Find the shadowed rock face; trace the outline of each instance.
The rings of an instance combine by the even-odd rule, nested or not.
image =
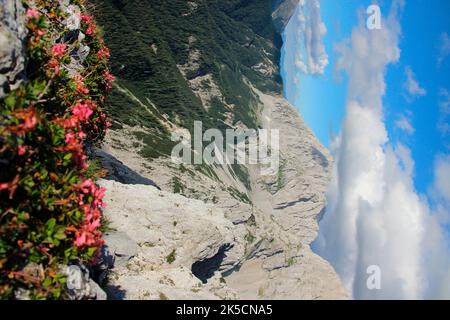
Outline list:
[[[101,150],[96,150],[95,154],[101,161],[102,167],[106,169],[108,173],[104,180],[112,180],[120,182],[126,184],[133,184],[148,185],[156,187],[158,189],[160,189],[153,181],[138,174],[125,165],[120,161],[109,154]]]
[[[215,272],[219,269],[221,264],[225,257],[227,249],[229,251],[229,245],[223,245],[213,257],[198,261],[192,264],[191,271],[192,269],[192,273],[204,283],[207,283],[209,279],[213,277]]]

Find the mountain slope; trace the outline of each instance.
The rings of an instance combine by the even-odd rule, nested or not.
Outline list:
[[[150,1],[92,0],[97,20],[104,29],[106,42],[111,49],[113,72],[118,78],[109,102],[115,122],[100,156],[110,172],[108,179],[120,181],[124,184],[108,184],[108,195],[118,194],[126,186],[151,179],[164,191],[203,201],[223,214],[226,220],[214,219],[219,229],[226,225],[230,235],[225,242],[211,246],[212,237],[198,244],[215,252],[205,256],[192,256],[192,252],[180,250],[178,258],[188,270],[184,276],[195,276],[208,286],[215,282],[217,271],[222,275],[226,294],[212,294],[221,298],[347,298],[346,293],[331,266],[310,251],[309,245],[317,233],[317,220],[325,206],[324,193],[329,180],[331,159],[292,106],[282,98],[278,63],[280,55],[281,39],[272,21],[273,4],[270,0]],[[262,165],[202,165],[177,164],[171,161],[170,153],[174,144],[169,137],[174,132],[192,135],[194,121],[202,121],[204,128],[234,129],[259,128],[280,130],[280,167],[274,176],[261,176]],[[151,211],[152,205],[161,201],[153,192],[154,186],[136,185],[136,196],[127,192],[128,198],[111,202],[105,213],[118,233],[134,239],[131,224],[122,223],[120,211],[131,219],[139,219],[140,211],[146,212],[150,226],[158,219]],[[178,277],[174,288],[154,288],[149,281],[136,289],[136,280],[128,282],[126,266],[117,266],[110,281],[125,290],[125,297],[156,298],[160,293],[169,298],[180,297],[180,290],[189,290]],[[148,242],[167,255],[177,249],[177,245],[154,237],[150,228],[135,245]],[[157,268],[147,268],[134,276],[158,279],[162,274],[157,270],[171,270],[179,267],[161,259]],[[128,263],[147,266],[156,262],[144,254],[145,248],[140,247]],[[199,233],[196,226],[180,234],[182,242],[191,242],[192,232]],[[180,225],[166,221],[160,226],[179,235]],[[279,9],[275,18],[284,21],[291,12],[287,9],[282,17]],[[138,210],[127,203],[139,202]],[[274,8],[284,6],[279,1]],[[137,197],[141,192],[148,198]],[[138,174],[141,178],[128,179]],[[177,206],[169,200],[169,205]]]

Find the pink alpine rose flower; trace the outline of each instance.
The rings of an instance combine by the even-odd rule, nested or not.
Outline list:
[[[84,78],[79,74],[77,74],[74,79],[76,84],[76,88],[79,93],[83,94],[87,94],[91,91],[88,89],[87,89],[84,83]]]
[[[116,77],[108,72],[109,71],[105,71],[103,74],[104,78],[108,81],[107,82],[105,85],[106,89],[109,91],[111,88],[112,84],[116,79]]]
[[[18,156],[22,156],[25,155],[28,149],[28,146],[24,146],[20,145],[18,147]]]
[[[37,37],[41,37],[45,35],[45,31],[41,30],[42,29],[37,29],[35,32],[37,36]]]
[[[89,118],[93,113],[93,112],[90,107],[86,104],[78,104],[72,108],[72,112],[74,116],[78,118],[78,120],[83,121],[85,121],[89,119]]]
[[[102,60],[106,58],[110,58],[110,52],[108,48],[103,48],[99,50],[97,54],[97,59]]]
[[[76,143],[75,134],[73,133],[66,133],[65,136],[65,143],[71,145],[69,144],[73,144]]]
[[[82,15],[81,18],[82,21],[88,24],[91,24],[93,21],[93,17],[88,15]]]
[[[81,247],[87,244],[88,242],[86,235],[87,236],[86,232],[81,232],[83,233],[77,234],[75,242],[75,244],[77,247]]]
[[[39,11],[33,8],[29,8],[26,13],[26,16],[29,18],[39,18],[40,14]]]
[[[92,35],[94,34],[96,29],[95,26],[96,25],[90,25],[86,31],[87,36],[88,35]]]
[[[67,46],[66,44],[55,44],[52,48],[52,56],[55,57],[62,57],[66,54],[65,53]]]

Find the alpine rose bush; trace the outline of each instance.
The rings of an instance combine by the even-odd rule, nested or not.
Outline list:
[[[79,6],[82,13],[80,17],[82,37],[71,37],[63,22],[68,18],[57,1],[25,1],[28,34],[27,43],[27,81],[0,100],[0,298],[13,298],[20,292],[25,292],[30,299],[67,299],[64,275],[60,272],[62,265],[77,264],[95,264],[99,250],[103,245],[101,226],[104,191],[88,174],[89,164],[86,153],[88,148],[100,143],[110,122],[104,103],[104,96],[114,79],[108,68],[109,51],[98,34],[94,19],[86,13],[82,1],[74,0],[70,4]],[[76,51],[83,46],[89,46],[89,54],[75,73],[71,67]]]

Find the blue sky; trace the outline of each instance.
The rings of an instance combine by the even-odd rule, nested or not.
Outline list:
[[[321,222],[318,237],[312,246],[313,250],[329,261],[335,268],[344,284],[356,299],[423,298],[450,298],[450,138],[450,24],[447,16],[450,11],[450,2],[434,0],[382,0],[378,1],[360,0],[303,0],[286,28],[281,66],[286,98],[296,107],[322,143],[330,149],[335,161],[332,180],[327,193],[327,210]],[[374,2],[381,7],[382,27],[378,31],[366,28],[366,8]],[[366,282],[368,267],[378,267],[383,275],[382,288],[373,291],[368,289]]]
[[[386,123],[390,139],[407,144],[411,149],[416,166],[414,182],[419,192],[426,192],[433,179],[432,164],[437,154],[449,151],[450,140],[437,129],[440,117],[439,102],[439,91],[450,87],[450,59],[445,59],[438,65],[442,33],[450,34],[450,24],[448,16],[450,12],[450,1],[428,0],[413,0],[406,3],[401,18],[402,35],[400,39],[401,59],[397,64],[389,66],[387,76],[387,91],[384,99]],[[322,143],[328,147],[333,136],[339,133],[344,115],[347,82],[345,76],[335,74],[335,45],[347,39],[358,20],[357,11],[365,8],[374,1],[358,0],[321,0],[321,16],[327,28],[327,33],[323,39],[329,59],[329,63],[323,75],[305,75],[292,64],[297,45],[294,34],[298,24],[295,18],[291,20],[284,33],[285,44],[283,49],[282,72],[285,85],[285,95],[290,102],[294,104]],[[421,87],[426,90],[426,95],[413,99],[405,98],[404,84],[406,80],[405,67],[411,69]],[[408,134],[396,126],[396,122],[405,117],[414,129],[414,134]],[[392,1],[379,1],[382,13],[389,10]],[[301,80],[294,84],[294,76]]]

